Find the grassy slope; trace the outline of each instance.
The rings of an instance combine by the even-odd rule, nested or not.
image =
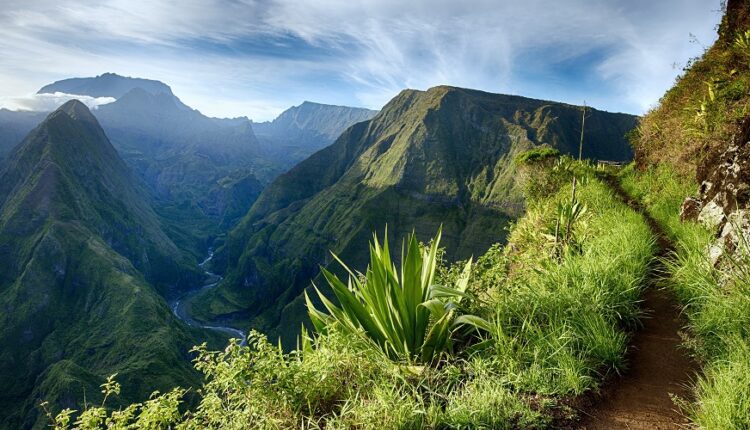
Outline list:
[[[750,263],[744,259],[737,261],[740,274],[733,270],[728,275],[717,270],[709,261],[706,252],[713,239],[712,235],[698,223],[681,223],[679,213],[683,197],[696,189],[695,182],[685,178],[664,165],[645,172],[628,171],[623,178],[623,186],[634,196],[642,200],[653,216],[662,224],[677,243],[677,253],[669,265],[671,278],[669,283],[685,307],[691,335],[688,344],[705,368],[696,385],[697,403],[685,406],[696,424],[705,429],[737,429],[750,427],[750,331],[750,292],[748,280],[742,273]]]
[[[231,347],[222,352],[203,352],[199,367],[207,375],[201,407],[185,416],[174,415],[176,406],[165,401],[162,408],[147,415],[162,417],[168,422],[182,421],[186,428],[246,428],[251,422],[254,428],[399,429],[438,428],[540,428],[571,418],[573,411],[565,406],[566,400],[596,387],[605,375],[622,368],[629,330],[636,324],[641,286],[655,245],[649,229],[643,219],[620,202],[607,186],[590,175],[578,187],[578,197],[587,207],[587,214],[572,227],[579,244],[564,255],[560,264],[552,254],[550,238],[543,234],[554,230],[558,203],[570,199],[570,184],[531,204],[528,213],[514,226],[507,247],[495,246],[476,262],[469,291],[478,298],[472,301],[471,311],[491,321],[493,329],[483,336],[490,341],[485,348],[472,349],[476,339],[460,345],[436,367],[413,368],[386,359],[370,344],[351,336],[342,337],[335,329],[315,340],[314,347],[287,354],[281,353],[258,333],[251,336],[250,348]],[[442,268],[441,279],[448,280],[455,276],[460,265]]]
[[[750,103],[750,48],[735,45],[738,36],[750,27],[750,7],[746,1],[730,1],[719,32],[719,40],[700,58],[695,60],[662,99],[658,107],[643,118],[635,144],[638,169],[624,172],[623,184],[628,191],[640,199],[678,244],[677,254],[671,264],[671,284],[685,308],[691,334],[688,344],[704,366],[704,373],[696,383],[697,403],[685,406],[698,426],[708,429],[750,428],[750,330],[750,293],[748,280],[742,274],[750,264],[744,257],[738,257],[732,268],[720,271],[708,262],[707,250],[713,239],[712,234],[696,223],[680,221],[679,214],[683,199],[698,192],[696,174],[705,176],[704,163],[728,145],[742,120],[748,116]]]
[[[387,225],[394,238],[415,229],[420,238],[428,238],[442,223],[448,256],[451,260],[481,253],[495,242],[504,240],[506,223],[520,214],[523,203],[512,160],[519,152],[544,143],[569,153],[577,152],[580,112],[576,106],[439,86],[427,92],[403,91],[370,122],[357,124],[342,135],[335,144],[315,154],[269,186],[240,225],[231,233],[220,258],[230,268],[223,286],[194,309],[202,319],[247,309],[238,320],[252,325],[290,339],[306,316],[299,295],[317,273],[318,265],[330,263],[329,248],[361,269],[367,258],[366,244],[371,232]],[[630,155],[622,136],[634,123],[634,117],[591,111],[587,157],[623,159]],[[274,330],[281,320],[285,322],[279,330]]]

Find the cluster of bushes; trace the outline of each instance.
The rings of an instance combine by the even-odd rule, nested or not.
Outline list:
[[[623,173],[623,185],[629,193],[640,200],[667,231],[676,243],[676,253],[666,262],[670,272],[669,284],[683,305],[689,324],[690,337],[687,342],[695,356],[703,366],[703,371],[696,384],[696,402],[684,405],[699,428],[712,429],[750,429],[750,276],[750,256],[742,251],[727,255],[723,264],[713,266],[709,258],[708,247],[716,238],[697,222],[681,222],[679,214],[683,196],[688,195],[698,187],[694,182],[665,165],[642,172],[635,171],[632,167]]]
[[[348,280],[323,272],[332,292],[307,301],[315,331],[302,331],[298,349],[287,354],[258,333],[251,333],[247,348],[233,342],[223,351],[210,351],[204,346],[196,347],[195,367],[206,376],[193,405],[185,400],[189,391],[181,388],[165,394],[156,393],[148,402],[114,410],[105,404],[77,413],[67,410],[50,417],[56,429],[80,428],[275,429],[300,428],[308,429],[539,428],[574,418],[576,412],[568,406],[568,400],[597,387],[608,374],[621,370],[630,330],[637,323],[639,295],[654,247],[652,234],[642,218],[626,207],[586,164],[564,159],[559,166],[536,178],[546,184],[559,184],[547,198],[530,198],[528,213],[513,227],[507,247],[495,246],[476,260],[448,264],[440,259],[439,236],[426,246],[411,236],[402,244],[400,261],[396,264],[387,243],[372,242],[370,264],[364,273],[348,270]],[[554,230],[559,230],[560,207],[573,198],[586,210],[570,223],[570,234],[576,236],[576,246],[562,245]],[[120,390],[114,381],[104,384],[105,397]]]

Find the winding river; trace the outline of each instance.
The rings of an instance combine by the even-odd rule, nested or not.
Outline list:
[[[202,262],[199,265],[207,277],[207,283],[198,288],[193,289],[186,292],[172,301],[171,300],[170,306],[175,316],[189,326],[222,332],[236,338],[241,339],[241,345],[245,345],[247,338],[246,333],[238,329],[232,327],[217,325],[211,325],[203,324],[191,317],[188,312],[185,305],[198,294],[202,292],[216,287],[223,278],[205,269],[205,266],[213,259],[214,253],[210,247],[207,258]]]

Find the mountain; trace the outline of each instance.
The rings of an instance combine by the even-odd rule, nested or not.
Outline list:
[[[0,160],[7,156],[16,145],[35,127],[46,117],[47,113],[42,112],[20,111],[13,111],[6,109],[0,109]]]
[[[225,120],[210,118],[182,104],[177,97],[167,93],[153,94],[135,87],[116,101],[100,107],[94,112],[123,158],[147,184],[157,199],[159,209],[170,218],[203,219],[214,225],[225,223],[231,224],[247,211],[265,183],[280,172],[280,168],[263,157],[249,119]]]
[[[390,102],[371,120],[354,125],[343,133],[334,144],[318,152],[278,178],[263,191],[247,215],[229,235],[215,262],[227,273],[223,285],[195,302],[196,315],[204,319],[219,317],[247,321],[274,334],[293,339],[305,314],[298,296],[317,274],[319,265],[330,263],[329,248],[360,269],[366,264],[369,237],[386,226],[394,239],[415,230],[420,238],[430,238],[441,224],[444,229],[443,238],[448,260],[460,259],[485,252],[489,246],[504,239],[506,225],[523,211],[523,203],[512,160],[518,153],[544,144],[568,154],[577,154],[580,135],[581,108],[564,104],[443,86],[424,91],[405,90]],[[627,160],[632,154],[624,135],[635,126],[637,117],[588,109],[583,157],[596,159]]]
[[[108,96],[117,98],[115,102],[100,106],[94,113],[123,159],[147,185],[151,194],[156,197],[155,208],[165,219],[180,221],[169,227],[171,234],[196,253],[203,252],[205,238],[214,235],[234,224],[249,208],[266,183],[283,171],[283,167],[263,152],[254,133],[251,121],[246,118],[220,119],[208,117],[184,104],[167,85],[158,81],[126,77],[108,73],[92,78],[75,78],[56,82],[40,89],[39,93],[56,91],[93,96]]]
[[[159,81],[146,79],[125,77],[111,73],[106,73],[92,78],[73,78],[61,80],[45,86],[36,93],[41,94],[52,94],[58,92],[79,95],[86,95],[92,97],[113,97],[118,99],[135,88],[139,88],[151,94],[156,95],[162,94],[173,95],[171,88],[167,85]]]
[[[333,143],[344,130],[357,123],[371,119],[378,112],[367,109],[321,104],[305,101],[299,106],[293,107],[285,111],[271,122],[253,123],[253,128],[262,146],[287,167],[291,167],[306,158],[313,153]]]
[[[140,186],[108,140],[94,116],[79,101],[70,101],[49,115],[9,156],[0,170],[0,310],[0,415],[0,428],[41,428],[43,420],[36,408],[41,399],[50,400],[54,409],[82,406],[82,400],[95,401],[104,378],[116,372],[134,385],[119,396],[122,401],[140,400],[152,390],[196,382],[186,353],[199,337],[176,320],[158,290],[196,283],[200,275],[188,266],[180,252],[163,231]]]
[[[149,190],[156,198],[155,207],[166,219],[181,221],[170,227],[170,233],[195,252],[202,252],[206,239],[232,226],[246,213],[265,185],[281,173],[319,149],[328,145],[351,124],[371,118],[374,111],[306,102],[285,112],[271,123],[253,123],[245,117],[228,119],[210,118],[184,104],[167,85],[159,81],[120,76],[110,72],[96,77],[66,79],[44,86],[37,93],[61,92],[96,97],[114,97],[117,101],[97,107],[94,113],[123,159],[147,185]],[[40,113],[13,112],[2,110],[0,114],[0,158],[9,152],[44,116]],[[255,128],[261,131],[261,138],[256,137]]]

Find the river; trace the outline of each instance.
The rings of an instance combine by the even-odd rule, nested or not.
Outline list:
[[[214,288],[222,281],[222,277],[205,269],[205,266],[213,259],[214,253],[212,248],[209,248],[208,254],[205,260],[199,264],[207,278],[207,283],[199,287],[186,292],[172,301],[170,306],[175,316],[180,320],[191,327],[195,327],[222,332],[236,338],[241,339],[241,345],[245,345],[247,341],[247,337],[246,333],[238,329],[232,327],[217,325],[211,325],[203,324],[191,317],[186,308],[185,304],[201,292]]]

